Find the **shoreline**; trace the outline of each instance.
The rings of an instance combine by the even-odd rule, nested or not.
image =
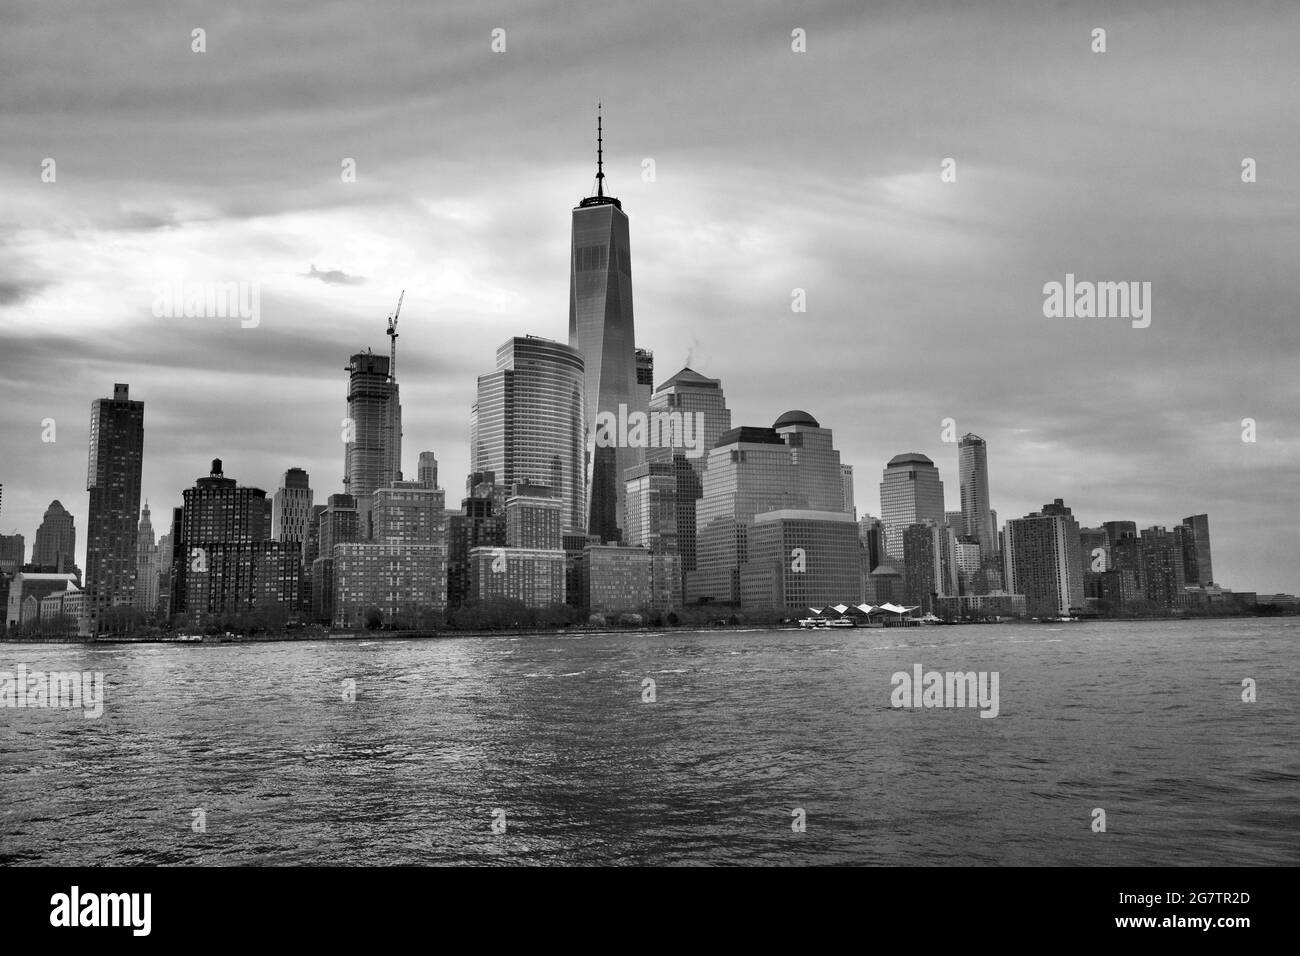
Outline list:
[[[1121,624],[1169,621],[1234,620],[1300,616],[1296,614],[1232,614],[1228,615],[1173,615],[1142,617],[1089,618],[1070,622],[1035,621],[1011,618],[996,622],[978,621],[937,622],[930,624],[863,625],[850,628],[801,628],[797,624],[779,623],[742,623],[719,625],[682,625],[603,627],[574,626],[563,628],[444,629],[403,631],[370,630],[324,631],[305,629],[300,631],[247,635],[205,635],[202,640],[182,640],[175,636],[125,636],[101,638],[30,636],[0,636],[0,644],[98,645],[103,644],[153,644],[210,646],[229,644],[288,643],[311,641],[402,640],[436,640],[463,637],[513,637],[581,634],[593,636],[681,632],[779,630],[807,630],[811,633],[842,630],[877,630],[905,627],[1112,623]]]

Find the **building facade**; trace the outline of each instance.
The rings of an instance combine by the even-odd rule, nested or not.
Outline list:
[[[562,502],[561,521],[565,531],[584,530],[587,519],[583,405],[584,359],[577,349],[541,337],[527,336],[511,338],[497,349],[497,370],[478,378],[477,398],[471,413],[471,466],[475,472],[493,473],[496,482],[506,486],[522,483],[542,484],[552,489]]]
[[[134,604],[136,573],[136,532],[139,513],[144,434],[144,402],[129,399],[129,385],[115,383],[113,397],[96,400],[92,406],[87,484],[88,497],[87,546],[85,585],[90,634],[99,634],[101,621],[112,606]]]
[[[76,537],[73,517],[57,499],[51,502],[35,535],[32,552],[32,564],[57,572],[72,571],[75,561]]]
[[[904,558],[903,545],[903,531],[907,526],[918,522],[933,521],[942,523],[945,517],[943,484],[932,460],[920,453],[912,452],[898,455],[891,459],[885,468],[880,488],[881,518],[884,524],[886,554],[901,565]]]
[[[625,472],[643,460],[645,449],[599,439],[596,432],[606,420],[646,409],[638,403],[645,393],[638,388],[629,233],[629,221],[618,199],[605,195],[598,128],[598,163],[595,195],[585,198],[572,210],[569,315],[569,345],[576,349],[585,362],[584,411],[585,432],[584,447],[590,447],[587,487],[588,509],[587,532],[612,543],[621,540]]]

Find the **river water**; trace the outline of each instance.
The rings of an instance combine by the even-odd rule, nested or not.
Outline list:
[[[1300,618],[1181,622],[1032,624],[827,631],[719,631],[215,645],[0,645],[0,671],[100,671],[107,683],[102,717],[88,720],[80,709],[0,708],[0,864],[962,864],[1300,864],[1300,686],[1296,665]],[[999,714],[984,719],[977,708],[892,708],[892,673],[924,670],[998,672]],[[1244,678],[1257,682],[1257,701],[1242,702]],[[1105,832],[1094,832],[1097,808],[1105,811]]]

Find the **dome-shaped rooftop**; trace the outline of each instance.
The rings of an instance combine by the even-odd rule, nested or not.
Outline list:
[[[785,412],[777,419],[772,427],[776,429],[799,425],[816,428],[820,427],[819,423],[812,415],[805,411],[796,409]]]
[[[932,459],[922,453],[910,452],[894,456],[889,462],[887,466],[894,466],[910,464],[933,465]]]

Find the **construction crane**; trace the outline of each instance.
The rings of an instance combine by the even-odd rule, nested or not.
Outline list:
[[[396,330],[401,307],[404,297],[404,290],[402,290],[395,312],[388,318],[388,325],[387,334],[390,338],[390,381],[395,382],[396,340],[399,334]]]

